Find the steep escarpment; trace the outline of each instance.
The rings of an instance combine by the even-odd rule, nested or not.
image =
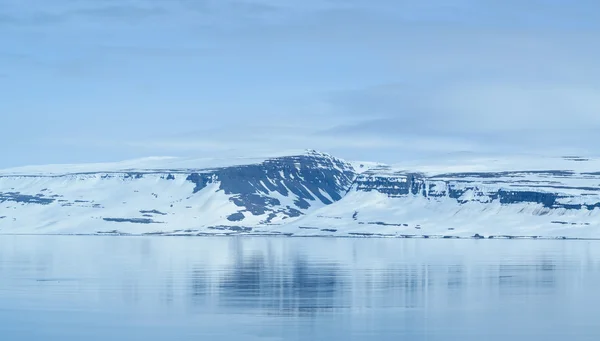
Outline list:
[[[353,169],[349,164],[324,154],[312,152],[305,155],[275,158],[267,160],[260,164],[246,165],[224,168],[206,172],[193,172],[185,179],[194,183],[194,193],[200,192],[212,183],[219,183],[219,190],[230,197],[230,201],[241,209],[227,218],[233,221],[242,221],[245,213],[257,216],[269,214],[265,222],[269,223],[280,214],[290,217],[297,217],[303,214],[302,210],[309,210],[315,203],[319,206],[323,204],[328,205],[340,200],[342,196],[350,187],[355,176]]]
[[[305,215],[311,211],[340,200],[349,189],[356,175],[350,164],[326,154],[310,151],[301,155],[270,158],[258,163],[214,168],[194,169],[152,169],[43,175],[13,174],[0,176],[0,202],[3,218],[0,222],[0,232],[79,233],[114,232],[149,233],[164,231],[187,230],[219,230],[224,226],[267,226]]]
[[[597,172],[590,172],[585,170],[595,167],[596,163],[584,164],[580,161],[560,159],[556,165],[573,168],[565,170],[546,170],[534,165],[531,170],[518,170],[513,169],[506,171],[451,172],[435,171],[427,173],[416,171],[409,171],[387,166],[376,167],[359,175],[348,194],[342,201],[315,212],[315,216],[300,220],[303,225],[317,225],[321,228],[341,230],[357,235],[466,237],[464,236],[557,236],[600,237],[598,229],[600,221],[600,177]]]
[[[578,210],[583,209],[592,210],[600,207],[600,176],[593,174],[583,174],[570,171],[524,171],[456,173],[452,173],[429,176],[418,173],[392,172],[388,169],[376,169],[360,175],[356,180],[355,190],[366,192],[374,191],[387,195],[391,198],[397,198],[410,195],[416,195],[431,199],[440,198],[446,198],[455,200],[462,205],[469,202],[490,203],[497,202],[501,204],[539,204],[548,209],[569,209]]]
[[[453,162],[449,166],[413,165],[393,165],[350,163],[323,153],[310,151],[298,155],[267,158],[240,164],[231,163],[212,167],[175,167],[176,162],[168,158],[169,166],[131,167],[126,168],[98,166],[77,166],[75,171],[53,167],[53,171],[0,171],[0,233],[52,233],[177,235],[238,234],[419,237],[429,238],[525,236],[532,237],[600,237],[600,162],[594,159],[580,158],[543,159],[537,164],[514,159],[508,161],[478,160],[467,163]]]

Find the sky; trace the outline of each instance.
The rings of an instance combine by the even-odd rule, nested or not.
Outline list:
[[[290,150],[315,149],[348,159],[394,163],[414,157],[442,157],[452,153],[502,154],[523,153],[550,155],[599,155],[600,147],[600,1],[592,0],[83,0],[0,0],[0,168],[37,164],[117,161],[152,156],[220,157],[270,154]]]

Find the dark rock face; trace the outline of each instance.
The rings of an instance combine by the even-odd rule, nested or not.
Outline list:
[[[139,212],[143,214],[147,214],[150,215],[154,214],[161,215],[167,215],[167,214],[154,209],[155,210],[140,210]]]
[[[36,204],[47,205],[52,203],[56,200],[53,198],[47,198],[42,194],[31,195],[23,194],[19,192],[11,192],[1,193],[0,191],[0,203],[7,202],[12,202],[30,204]]]
[[[525,202],[541,204],[545,207],[552,208],[555,204],[557,197],[557,195],[553,193],[538,192],[528,191],[513,191],[499,190],[497,197],[502,204],[510,204],[522,202]]]
[[[569,186],[558,181],[581,176],[571,171],[557,171],[559,170],[477,173],[460,173],[446,174],[428,177],[418,173],[392,173],[375,170],[360,175],[355,182],[355,190],[368,192],[375,191],[393,197],[420,196],[432,199],[439,198],[451,198],[462,204],[474,201],[485,203],[499,202],[504,205],[523,203],[539,204],[548,209],[585,209],[592,210],[600,207],[600,202],[594,202],[582,204],[570,204],[568,199],[600,195],[600,186],[593,187]],[[571,194],[578,191],[582,194]],[[590,176],[588,172],[584,175]]]
[[[213,230],[227,231],[238,232],[251,232],[253,229],[251,227],[237,226],[210,226],[212,227],[208,227],[208,229]]]
[[[188,176],[186,180],[192,182],[196,185],[192,193],[196,193],[200,191],[205,188],[208,184],[214,181],[212,177],[212,174],[205,174],[193,173]]]
[[[127,173],[124,178],[127,179],[140,179],[144,177],[143,173]]]
[[[195,184],[194,193],[199,192],[211,183],[220,182],[219,190],[232,197],[229,200],[241,209],[240,213],[232,215],[228,219],[238,219],[243,220],[243,212],[248,212],[254,215],[262,215],[268,213],[281,213],[288,217],[296,217],[303,214],[301,210],[305,210],[311,208],[311,202],[318,202],[327,205],[339,200],[350,188],[356,175],[353,169],[349,164],[327,155],[314,152],[305,155],[274,158],[258,164],[229,167],[203,172],[196,172],[189,175],[187,179]],[[274,192],[283,197],[293,197],[294,207],[288,206],[282,207],[280,200],[271,196]]]
[[[550,209],[576,210],[587,210],[600,209],[600,172],[577,173],[569,170],[559,170],[453,173],[430,176],[416,172],[396,172],[385,166],[379,166],[358,175],[350,164],[326,154],[311,152],[301,155],[274,158],[255,164],[207,169],[177,169],[86,173],[40,176],[68,181],[110,180],[117,184],[119,179],[133,187],[135,196],[151,195],[151,200],[158,199],[157,206],[137,206],[124,218],[102,218],[106,221],[124,223],[147,224],[160,223],[152,219],[162,216],[165,221],[175,212],[171,208],[184,206],[192,214],[202,219],[201,212],[194,211],[194,196],[218,194],[226,196],[223,215],[218,214],[218,218],[238,223],[278,225],[305,214],[312,208],[331,204],[340,200],[351,190],[362,192],[378,192],[393,198],[413,197],[433,201],[453,201],[459,204],[469,205],[473,203],[510,205],[524,203],[537,204],[544,209],[536,210],[536,214],[548,214]],[[55,194],[52,188],[35,189],[30,193],[21,193],[8,185],[0,194],[0,202],[11,208],[30,205],[55,205],[59,208],[65,207],[102,209],[112,203],[97,203],[91,190],[88,197],[64,198],[63,193]],[[136,186],[136,181],[146,183],[152,180],[162,181],[161,185],[180,185],[186,181],[189,187],[184,187],[181,197],[169,197],[169,193],[140,193]],[[359,221],[362,215],[355,207],[349,207],[353,220],[362,225],[375,225],[401,228],[409,226],[403,222]],[[251,219],[255,216],[261,216],[260,221]],[[23,175],[25,179],[39,175]],[[412,226],[419,231],[420,225]],[[126,200],[122,205],[130,205]],[[169,201],[164,204],[165,196]],[[325,217],[335,219],[342,217]]]
[[[401,196],[411,194],[415,195],[423,192],[425,183],[423,176],[415,173],[409,173],[395,176],[378,176],[375,174],[366,174],[361,176],[356,180],[357,190],[360,191],[369,191],[376,190],[381,193],[391,196]]]
[[[245,217],[243,213],[240,212],[232,214],[227,217],[228,220],[234,222],[243,220]]]
[[[152,219],[146,218],[103,218],[103,220],[108,222],[125,223],[146,224],[154,224],[158,223],[160,224],[162,222],[157,222]]]

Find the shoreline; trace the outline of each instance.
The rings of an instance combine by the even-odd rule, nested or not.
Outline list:
[[[292,238],[325,238],[348,239],[435,239],[462,240],[541,240],[546,241],[557,240],[580,241],[600,241],[600,237],[596,238],[558,236],[517,236],[507,235],[473,236],[469,237],[436,235],[391,235],[362,233],[358,233],[354,235],[342,235],[338,236],[330,235],[296,235],[289,233],[208,233],[186,234],[162,233],[145,233],[141,234],[125,233],[0,233],[0,237],[5,236],[74,236],[97,237],[186,237],[190,238],[207,237],[246,237],[244,238],[259,237]]]

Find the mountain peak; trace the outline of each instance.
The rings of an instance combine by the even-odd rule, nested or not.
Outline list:
[[[420,236],[467,237],[473,236],[600,237],[600,160],[576,156],[557,158],[514,157],[510,158],[444,159],[390,166],[368,162],[347,162],[322,152],[310,149],[260,158],[224,158],[218,159],[154,158],[107,164],[45,166],[10,172],[0,171],[1,233],[54,233],[209,234],[242,234],[366,236],[416,237]]]

